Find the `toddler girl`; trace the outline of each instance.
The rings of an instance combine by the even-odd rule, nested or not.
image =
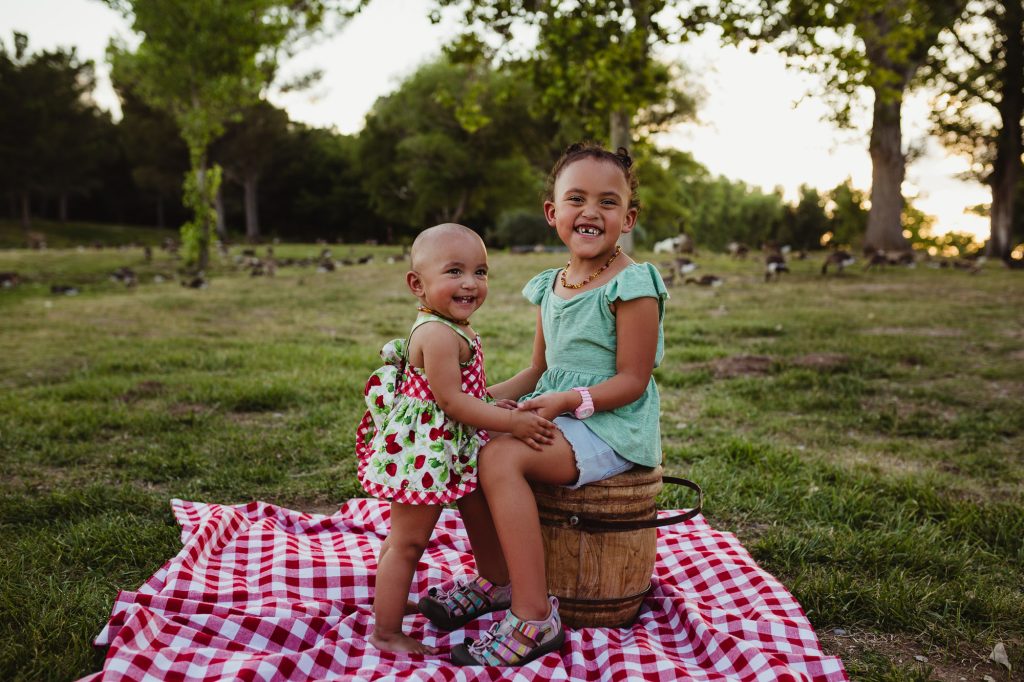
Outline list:
[[[555,599],[547,594],[543,544],[536,502],[530,487],[532,481],[576,487],[616,475],[636,465],[655,466],[661,462],[658,391],[651,374],[663,356],[662,322],[667,291],[655,265],[634,263],[616,244],[619,236],[633,230],[639,209],[631,158],[622,147],[615,154],[591,143],[571,145],[554,167],[548,179],[544,215],[571,253],[567,266],[542,272],[525,285],[523,294],[539,307],[531,366],[503,385],[524,389],[516,412],[530,412],[552,420],[558,428],[552,441],[540,444],[539,449],[513,434],[494,437],[480,452],[480,477],[507,566],[511,587],[511,610],[478,641],[453,646],[452,660],[461,665],[520,665],[561,647],[564,636]]]
[[[517,411],[500,384],[488,396],[480,338],[470,326],[469,318],[486,300],[488,267],[486,248],[478,235],[462,225],[444,224],[422,231],[411,250],[412,270],[405,275],[408,287],[419,300],[419,314],[406,341],[393,340],[380,353],[387,364],[372,374],[364,390],[368,409],[357,431],[358,477],[366,492],[390,501],[391,531],[380,548],[374,602],[375,625],[369,641],[381,650],[436,654],[436,650],[403,634],[401,627],[413,574],[445,503],[457,502],[477,559],[479,575],[475,580],[432,591],[440,603],[465,604],[453,612],[450,625],[508,605],[507,574],[482,495],[477,489],[477,453],[489,437],[487,430],[508,433],[535,448],[551,445],[555,430],[549,420],[533,411]],[[490,395],[507,399],[498,406]]]

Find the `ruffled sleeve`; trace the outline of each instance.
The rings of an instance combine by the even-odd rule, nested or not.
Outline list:
[[[527,282],[522,291],[525,298],[535,305],[540,305],[546,293],[551,291],[553,282],[557,269],[549,269],[540,273]]]
[[[668,297],[668,292],[660,273],[655,265],[648,263],[640,263],[631,265],[616,276],[605,288],[605,296],[609,303],[619,300],[626,301],[646,297],[652,297],[657,298],[659,307],[659,320],[664,318],[665,301]]]

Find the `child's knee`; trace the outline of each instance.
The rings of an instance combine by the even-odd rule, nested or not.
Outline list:
[[[388,552],[397,558],[399,557],[406,562],[417,562],[425,550],[428,542],[417,538],[410,538],[390,536],[389,539],[390,544],[388,548]]]
[[[478,457],[479,475],[486,488],[489,482],[496,482],[511,476],[521,475],[518,470],[517,459],[508,452],[502,452],[500,448],[494,448],[488,451],[482,451]]]

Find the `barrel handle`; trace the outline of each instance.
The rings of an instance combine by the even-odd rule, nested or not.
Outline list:
[[[697,504],[691,509],[681,514],[663,518],[655,518],[647,520],[621,521],[607,521],[583,517],[573,514],[561,522],[553,521],[541,521],[548,525],[556,525],[575,529],[587,532],[626,532],[636,530],[662,527],[679,523],[692,519],[701,513],[703,505],[703,492],[700,486],[692,481],[676,477],[664,476],[661,480],[665,483],[684,486],[696,492],[698,497]]]

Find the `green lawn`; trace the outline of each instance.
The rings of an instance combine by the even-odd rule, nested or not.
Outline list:
[[[790,264],[794,272],[775,285],[762,282],[762,264],[701,253],[699,274],[717,273],[726,279],[719,290],[675,285],[666,318],[666,358],[656,373],[662,392],[666,469],[702,483],[711,525],[736,533],[757,560],[796,594],[829,652],[841,656],[854,680],[1009,680],[987,657],[1003,641],[1017,670],[1024,662],[1024,278],[990,262],[979,275],[925,267],[865,272],[857,264],[843,277],[819,276],[820,256]],[[158,249],[150,263],[138,249],[0,251],[0,271],[17,271],[23,284],[0,292],[0,515],[0,679],[72,679],[100,669],[103,655],[89,644],[104,624],[118,588],[135,588],[180,548],[168,502],[171,497],[227,503],[260,499],[305,511],[330,512],[342,499],[359,495],[351,444],[362,403],[361,389],[382,342],[405,333],[414,315],[414,299],[403,290],[404,265],[383,262],[396,248],[332,245],[336,259],[376,254],[374,262],[317,274],[313,268],[284,267],[272,278],[254,278],[218,256],[209,289],[186,289],[175,282],[177,262]],[[531,274],[564,263],[564,254],[513,255],[492,252],[492,294],[473,322],[485,337],[491,381],[509,376],[528,359],[534,312],[518,293]],[[121,265],[135,268],[141,282],[132,290],[108,278]],[[278,257],[312,258],[323,246],[276,246]],[[77,286],[78,296],[51,295],[51,284]],[[666,492],[661,507],[684,506],[689,498]]]

